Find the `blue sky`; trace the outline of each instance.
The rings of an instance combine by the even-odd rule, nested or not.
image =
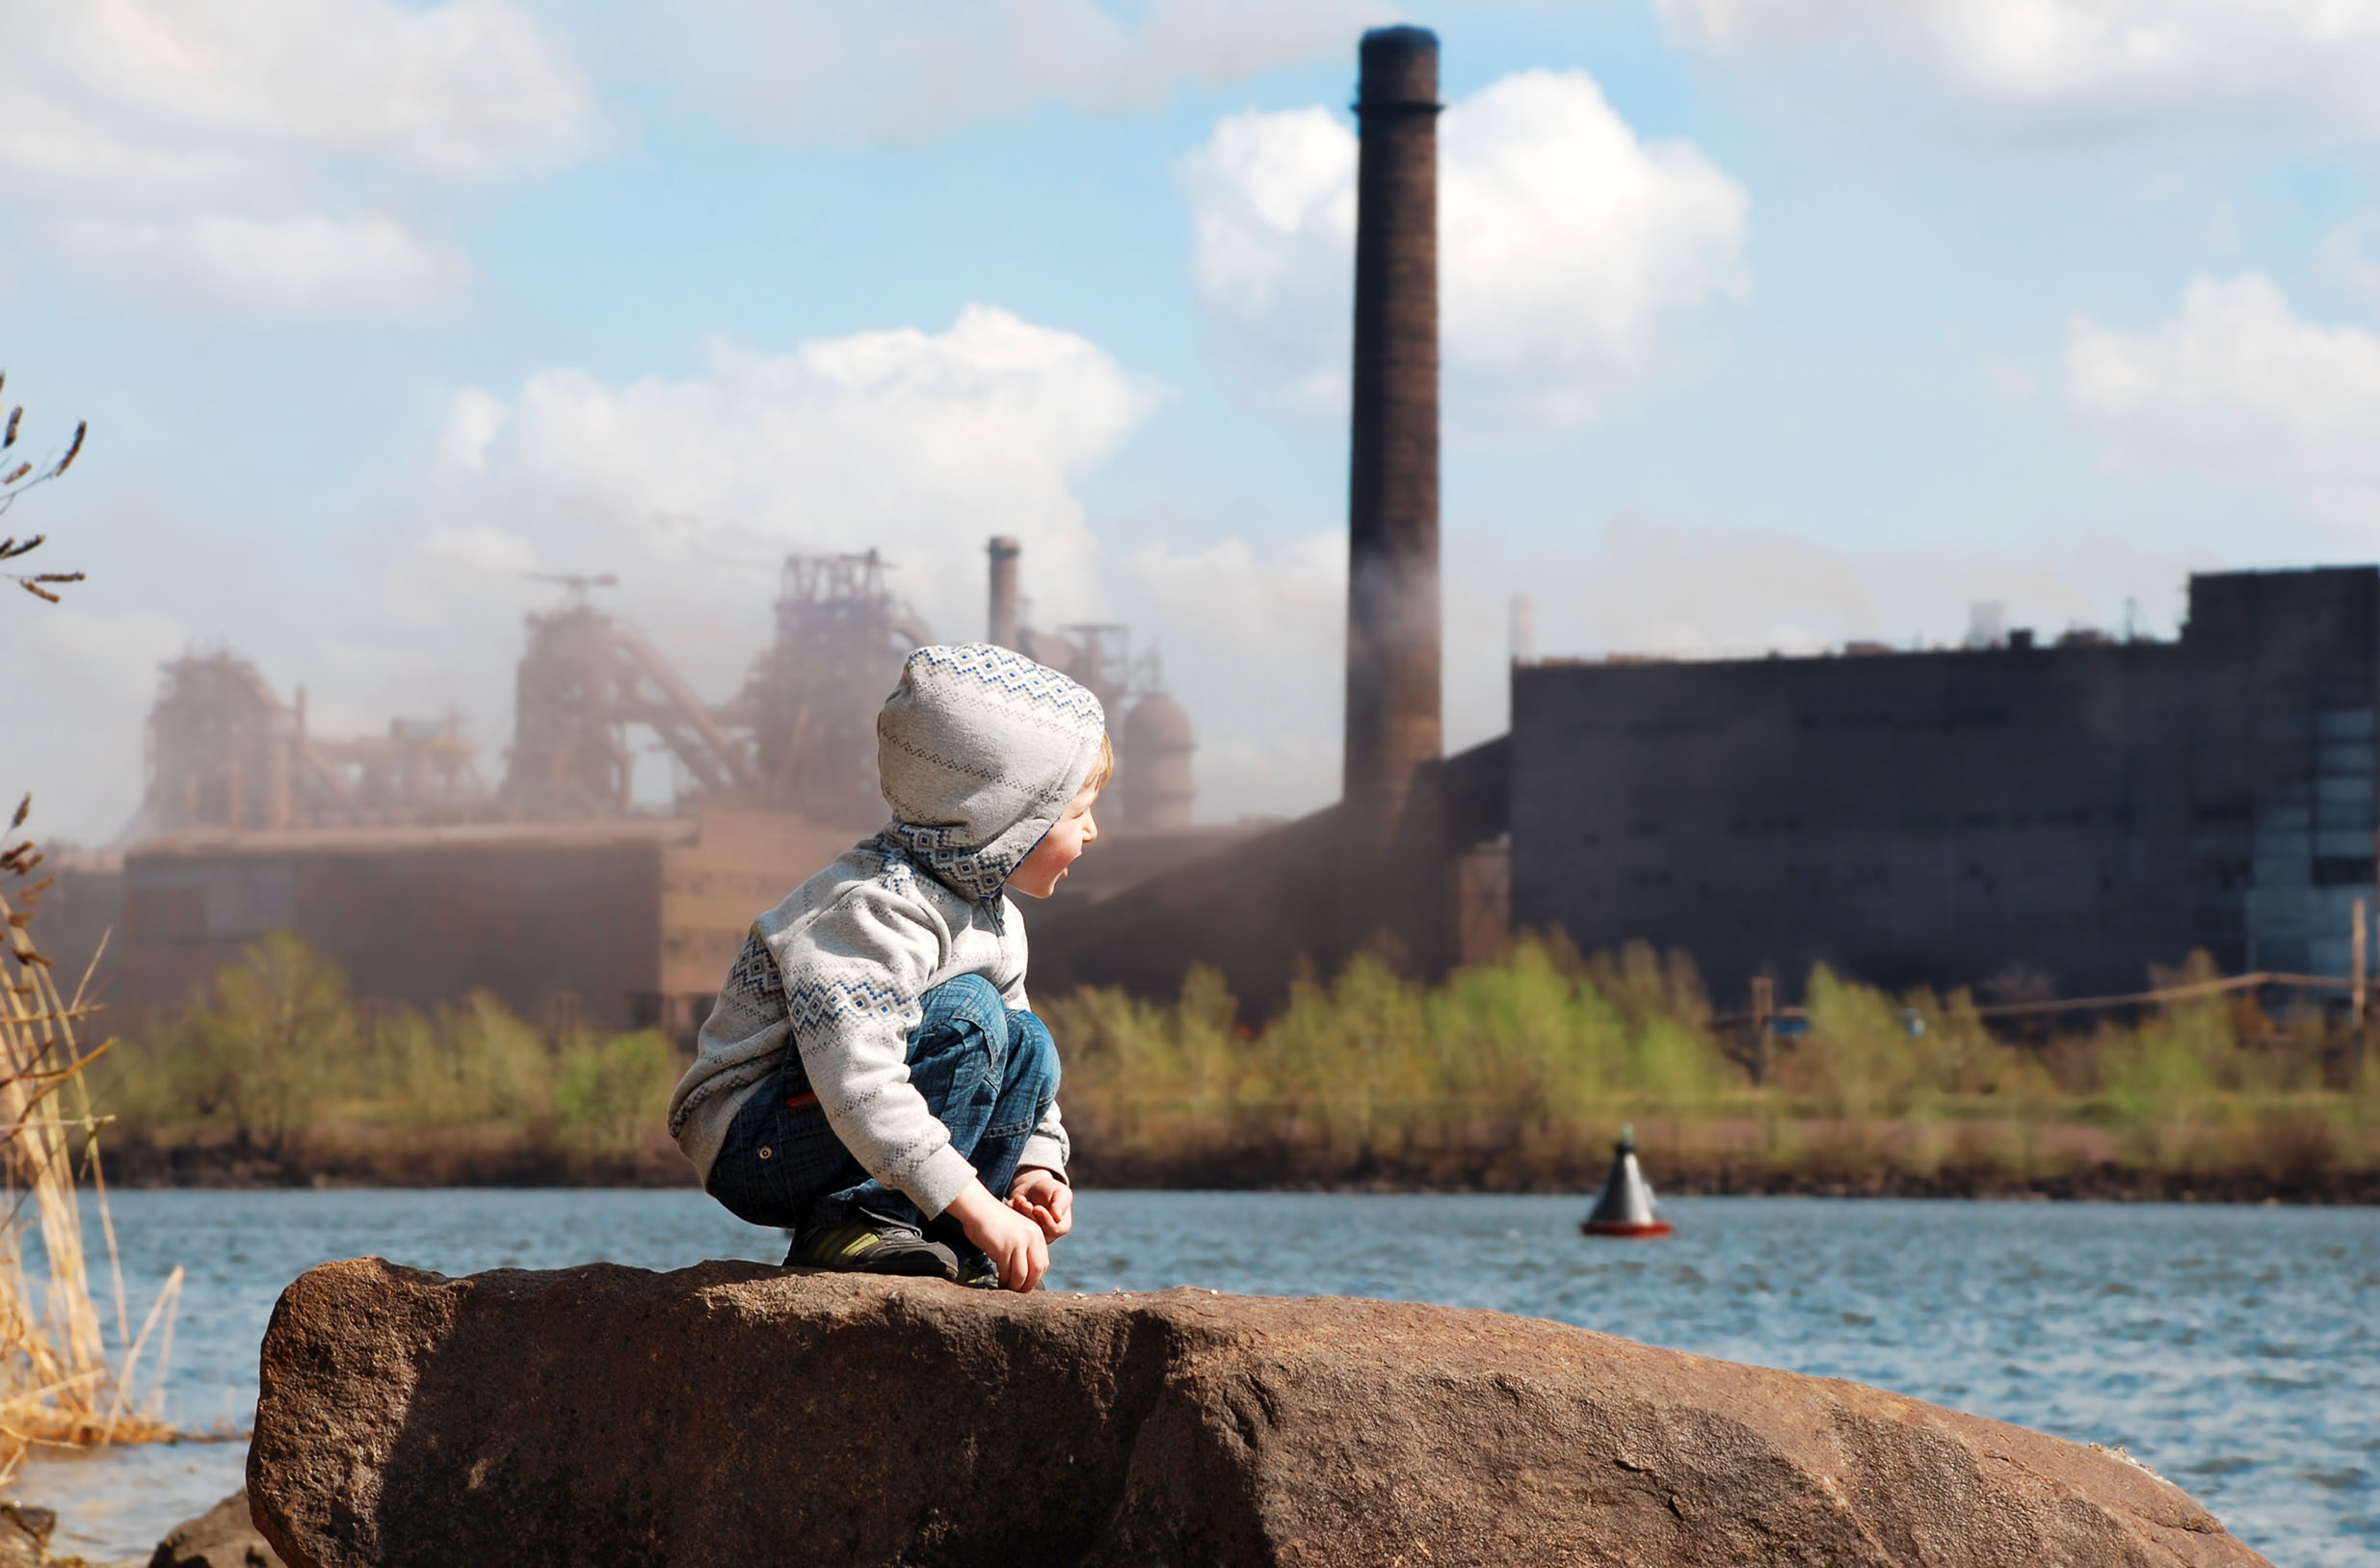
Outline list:
[[[49,832],[99,841],[132,813],[157,662],[190,647],[237,649],[334,729],[380,730],[392,714],[461,710],[498,775],[529,570],[621,572],[614,603],[719,700],[764,638],[776,563],[788,550],[883,547],[939,634],[979,636],[982,538],[1018,533],[1037,621],[1128,620],[1199,725],[1203,815],[1303,811],[1335,792],[1343,512],[1348,95],[1363,25],[1420,20],[1443,40],[1449,740],[1498,730],[1510,598],[1531,596],[1541,652],[1719,652],[1959,638],[1970,600],[2003,600],[2011,625],[2173,625],[2190,570],[2372,559],[2380,488],[2380,5],[2318,0],[1706,0],[1455,6],[1410,15],[1364,4],[1054,0],[835,8],[733,0],[566,8],[501,0],[113,0],[21,21],[0,123],[13,198],[0,217],[0,359],[38,440],[93,421],[78,469],[15,512],[93,579],[58,609],[25,599],[0,619],[15,738]]]

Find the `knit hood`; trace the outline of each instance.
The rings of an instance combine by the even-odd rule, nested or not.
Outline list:
[[[881,788],[895,816],[884,833],[939,880],[974,901],[990,902],[1080,790],[1098,753],[1106,723],[1098,698],[1064,675],[1004,648],[978,643],[916,649],[906,659],[897,687],[880,712],[877,726]]]

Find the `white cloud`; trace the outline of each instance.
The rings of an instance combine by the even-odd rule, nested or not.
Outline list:
[[[1574,423],[1649,366],[1661,323],[1710,298],[1743,289],[1747,195],[1690,144],[1640,141],[1584,73],[1535,71],[1509,76],[1449,108],[1441,121],[1440,234],[1444,363],[1450,414],[1463,425]],[[1194,281],[1229,353],[1265,387],[1307,401],[1344,395],[1358,143],[1336,115],[1312,109],[1230,116],[1177,170],[1195,227]]]
[[[2380,308],[2380,212],[2366,212],[2354,216],[2326,234],[2317,249],[2317,261],[2323,273],[2374,308]]]
[[[2380,129],[2380,103],[2368,87],[2380,65],[2380,10],[2363,0],[1657,0],[1674,30],[1711,49],[1785,72],[1788,80],[1832,103],[1888,107],[1904,117],[1966,119],[2004,133],[2085,136],[2219,129],[2295,136],[2365,136]]]
[[[489,448],[502,429],[508,414],[507,407],[493,395],[478,388],[467,388],[457,394],[438,445],[439,465],[450,471],[477,473],[485,470]]]
[[[1040,624],[1101,619],[1106,611],[1097,546],[1071,484],[1145,417],[1154,395],[1091,341],[977,305],[939,333],[906,328],[806,343],[783,355],[717,344],[703,375],[616,384],[571,368],[540,371],[501,403],[477,389],[460,394],[441,443],[448,454],[431,508],[441,520],[390,568],[410,620],[448,598],[455,678],[478,683],[467,706],[490,717],[508,704],[488,675],[508,669],[517,643],[515,623],[488,616],[466,583],[520,605],[544,595],[516,582],[523,571],[617,573],[622,585],[607,598],[641,625],[700,688],[724,701],[768,638],[769,611],[785,555],[880,549],[895,568],[892,582],[944,638],[982,636],[985,539],[1003,532],[1021,539]]]
[[[1283,65],[1342,57],[1352,67],[1359,30],[1388,14],[1376,0],[1315,0],[1289,6],[1267,0],[1146,0],[1124,14],[1095,0],[962,0],[935,7],[930,20],[903,8],[829,3],[825,0],[675,0],[645,6],[625,43],[643,63],[657,61],[701,107],[795,138],[912,142],[980,120],[1016,116],[1048,101],[1104,113],[1152,107],[1180,80],[1221,84]]]
[[[587,89],[526,13],[507,0],[455,0],[421,8],[382,0],[92,0],[73,6],[35,8],[12,18],[10,45],[12,87],[0,116],[0,164],[81,188],[93,178],[172,184],[238,176],[277,151],[294,148],[383,158],[444,173],[485,173],[564,156],[583,139],[591,110]]]
[[[1193,277],[1201,305],[1222,331],[1224,344],[1264,390],[1285,394],[1292,403],[1327,404],[1343,394],[1351,306],[1356,142],[1331,112],[1318,107],[1283,113],[1245,112],[1221,120],[1206,145],[1181,160],[1177,170],[1194,229]]]
[[[55,241],[82,277],[125,283],[136,297],[241,311],[309,314],[410,310],[454,296],[468,269],[389,211],[331,216],[320,192],[369,173],[380,207],[418,201],[417,187],[552,164],[587,144],[595,112],[590,90],[524,9],[509,0],[91,0],[85,4],[18,9],[9,31],[10,86],[0,93],[0,172],[10,175],[17,221]]]
[[[385,216],[345,221],[314,216],[264,220],[211,214],[162,223],[92,218],[68,220],[62,236],[70,254],[135,281],[144,297],[173,297],[276,315],[366,314],[415,309],[450,298],[468,277],[462,259],[427,244]]]
[[[2304,496],[2316,514],[2335,521],[2358,520],[2367,529],[2380,518],[2372,506],[2380,482],[2380,335],[2355,326],[2324,326],[2298,318],[2275,283],[2250,272],[2228,280],[2200,277],[2187,285],[2179,315],[2148,332],[2129,333],[2082,321],[2072,329],[2067,354],[2067,387],[2072,403],[2106,436],[2119,455],[2131,461],[2207,470],[2252,482],[2276,483]]]

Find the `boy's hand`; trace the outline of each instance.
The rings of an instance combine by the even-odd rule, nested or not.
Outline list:
[[[1052,1172],[1037,1168],[1020,1171],[1012,1185],[1008,1200],[1011,1209],[1035,1221],[1046,1240],[1052,1242],[1071,1231],[1071,1188]]]
[[[991,1259],[1005,1288],[1021,1292],[1037,1289],[1048,1267],[1047,1244],[1040,1225],[992,1197],[980,1181],[973,1181],[949,1207],[949,1212],[958,1220],[968,1238]]]

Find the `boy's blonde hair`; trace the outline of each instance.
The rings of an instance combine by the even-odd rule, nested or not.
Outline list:
[[[1102,732],[1099,754],[1085,779],[1085,786],[1097,790],[1103,790],[1112,779],[1115,769],[1116,761],[1112,739]]]

